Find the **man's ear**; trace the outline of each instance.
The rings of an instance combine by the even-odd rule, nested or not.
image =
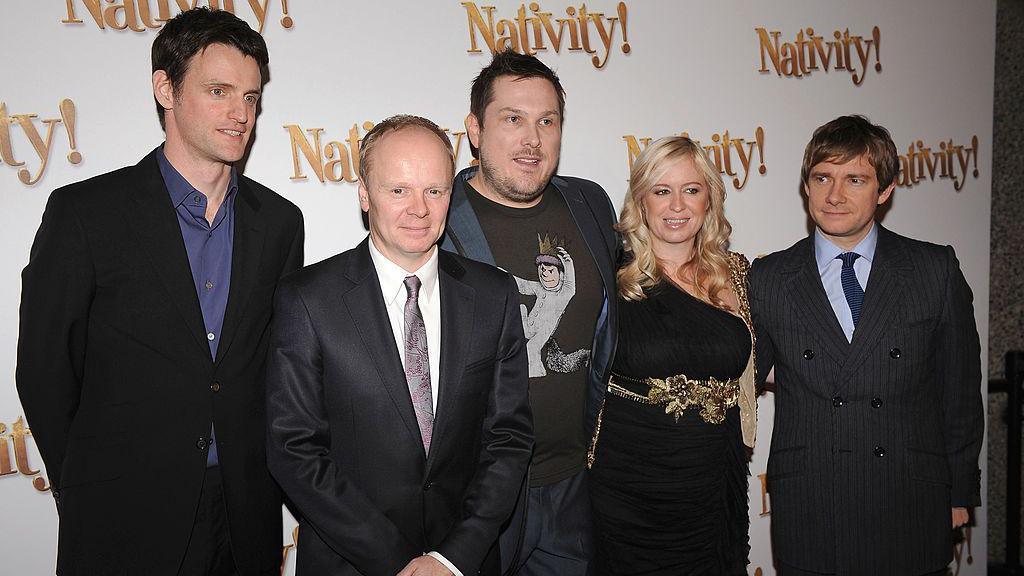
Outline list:
[[[368,212],[369,208],[369,202],[368,197],[369,193],[362,179],[359,180],[358,193],[359,202],[362,212]]]
[[[881,205],[888,201],[892,194],[896,185],[894,181],[890,186],[880,193],[877,201],[877,205]]]
[[[174,107],[174,100],[173,87],[169,77],[165,70],[156,70],[152,76],[152,83],[154,96],[158,103],[166,110],[172,110]]]
[[[465,122],[465,128],[471,144],[475,148],[479,149],[479,142],[481,126],[476,116],[472,113],[467,115]]]

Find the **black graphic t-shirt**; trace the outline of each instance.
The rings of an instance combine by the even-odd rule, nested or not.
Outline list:
[[[603,288],[593,258],[560,193],[549,184],[538,205],[527,208],[511,208],[489,200],[467,185],[467,195],[482,228],[497,265],[515,276],[521,297],[521,309],[530,369],[530,395],[534,418],[535,446],[531,470],[530,486],[553,484],[583,469],[588,441],[584,429],[588,366],[595,327],[602,303]]]

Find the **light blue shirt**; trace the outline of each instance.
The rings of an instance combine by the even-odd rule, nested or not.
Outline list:
[[[826,238],[816,227],[814,238],[815,257],[821,281],[829,301],[848,341],[852,341],[854,326],[852,314],[841,283],[842,261],[835,258],[846,251]],[[861,255],[854,263],[854,269],[858,282],[862,289],[866,289],[878,238],[877,223],[873,223],[868,233],[851,251]]]

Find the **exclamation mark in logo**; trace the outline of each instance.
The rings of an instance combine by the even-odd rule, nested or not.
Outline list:
[[[762,127],[758,126],[755,132],[755,139],[759,155],[760,164],[758,170],[761,175],[766,174],[767,169],[765,164],[764,147],[764,131]]]
[[[65,98],[60,103],[59,107],[64,126],[68,134],[70,148],[71,150],[67,156],[68,161],[73,164],[79,164],[82,160],[82,156],[77,149],[76,140],[76,109],[75,105],[71,99]]]
[[[627,8],[624,2],[619,2],[617,6],[617,11],[622,31],[623,42],[621,50],[625,54],[629,54],[631,51],[631,47],[628,40],[627,12]]]
[[[978,147],[979,145],[978,138],[975,134],[972,138],[973,159],[974,167],[973,171],[973,175],[976,179],[979,175],[978,165]]]
[[[288,7],[288,0],[281,0],[282,4],[282,10],[283,16],[281,20],[281,23],[284,28],[289,29],[293,26],[294,23],[292,18],[290,17]]]
[[[875,26],[872,31],[874,41],[875,49],[875,55],[876,61],[875,68],[876,72],[882,72],[882,66],[880,62],[880,32],[879,27]]]

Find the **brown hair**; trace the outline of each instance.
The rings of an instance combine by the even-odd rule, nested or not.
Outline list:
[[[899,172],[899,162],[897,150],[888,130],[881,126],[873,124],[865,117],[860,115],[852,115],[837,118],[817,128],[805,150],[801,174],[801,182],[807,186],[811,168],[819,163],[828,161],[844,163],[864,154],[875,169],[879,185],[879,194],[893,183]]]

